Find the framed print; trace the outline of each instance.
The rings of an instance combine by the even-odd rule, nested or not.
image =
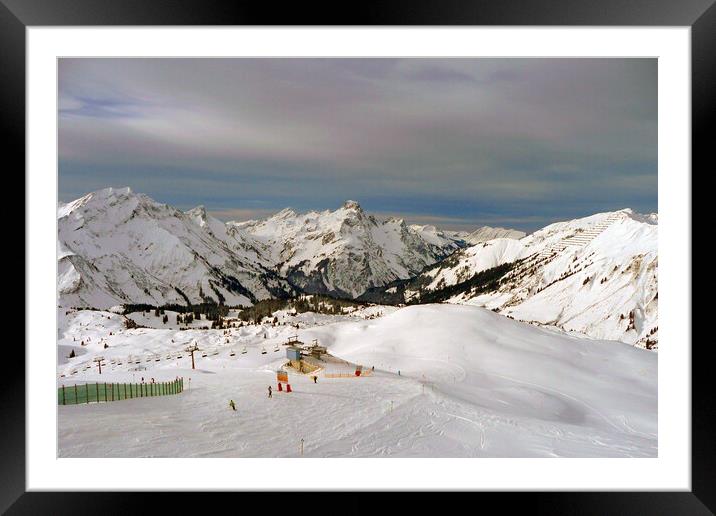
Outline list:
[[[5,414],[13,414],[4,444],[9,512],[98,510],[110,503],[120,511],[132,511],[132,500],[111,491],[530,491],[539,512],[581,507],[581,512],[708,513],[713,510],[713,448],[705,421],[714,400],[706,378],[711,349],[692,338],[691,273],[691,170],[711,160],[703,130],[713,117],[713,34],[716,9],[708,2],[693,2],[672,13],[669,5],[546,6],[487,2],[355,12],[355,19],[288,11],[270,14],[238,7],[153,3],[144,11],[102,2],[3,2],[3,125],[26,177],[26,331],[24,364],[3,395]],[[103,491],[80,499],[61,491]]]

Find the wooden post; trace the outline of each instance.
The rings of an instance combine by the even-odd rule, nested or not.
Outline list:
[[[75,383],[74,388],[74,392],[75,398],[74,403],[77,404],[79,403],[78,397],[78,393],[77,386]]]
[[[99,393],[98,382],[96,382],[96,400],[98,403],[100,399],[99,397]]]
[[[126,383],[123,384],[124,394],[124,398],[126,401],[127,397],[127,394]]]
[[[195,369],[195,363],[194,352],[199,350],[198,345],[194,341],[194,345],[186,349],[185,351],[190,353],[191,357],[192,365],[192,369]]]
[[[112,401],[114,401],[114,392],[113,383],[111,383],[110,386],[110,390]]]
[[[66,386],[62,385],[62,404],[65,405],[66,405],[65,394],[65,387]]]

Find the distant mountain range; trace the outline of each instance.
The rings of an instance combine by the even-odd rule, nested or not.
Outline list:
[[[106,308],[116,305],[144,303],[154,305],[218,302],[233,305],[249,305],[263,299],[317,293],[383,303],[449,302],[480,305],[517,319],[581,332],[595,337],[620,340],[655,349],[658,341],[657,247],[658,215],[639,215],[627,209],[554,224],[529,235],[513,229],[482,227],[472,232],[444,232],[433,226],[408,225],[401,218],[380,219],[364,212],[356,201],[347,201],[335,211],[297,213],[289,208],[263,220],[224,223],[210,216],[202,206],[184,212],[127,189],[106,188],[58,207],[58,303],[62,306]]]
[[[211,217],[202,206],[184,212],[127,189],[106,188],[58,207],[58,259],[60,303],[64,305],[102,307],[128,303],[160,304],[210,301],[247,305],[266,298],[290,296],[300,292],[329,294],[344,297],[357,297],[369,288],[384,285],[398,279],[408,279],[467,244],[462,240],[430,226],[410,226],[400,219],[380,220],[364,212],[357,202],[348,201],[337,210],[302,214],[286,209],[264,220],[224,223]]]

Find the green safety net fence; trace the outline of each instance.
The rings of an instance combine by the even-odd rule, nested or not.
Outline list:
[[[168,382],[150,383],[98,383],[63,385],[58,388],[58,405],[83,404],[98,402],[108,402],[129,399],[177,394],[183,392],[183,378]]]

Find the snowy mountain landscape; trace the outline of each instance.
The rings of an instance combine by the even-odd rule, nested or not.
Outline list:
[[[685,488],[691,480],[675,480],[676,451],[689,449],[675,427],[688,428],[687,404],[676,401],[689,387],[675,373],[688,373],[689,329],[690,302],[685,297],[690,279],[688,266],[662,286],[667,303],[679,303],[680,311],[662,304],[662,343],[659,328],[659,247],[684,256],[689,228],[671,206],[680,197],[688,207],[688,174],[673,174],[669,192],[660,191],[659,61],[653,57],[323,57],[293,57],[290,51],[274,57],[58,57],[57,62],[57,191],[51,179],[33,177],[33,203],[56,211],[30,210],[29,326],[32,375],[48,340],[56,339],[57,458],[173,458],[658,458],[631,466],[539,460],[537,476],[502,462],[475,475],[470,462],[448,472],[431,461],[380,461],[378,477],[328,461],[304,463],[303,477],[268,464],[265,474],[239,465],[240,475],[225,475],[203,460],[191,471],[176,471],[183,481],[242,488],[240,476],[262,489],[384,488],[384,476],[401,480],[397,487],[419,486],[485,488],[487,478],[499,489],[572,487]],[[56,224],[56,290],[41,269],[52,223]],[[180,485],[154,472],[166,461],[144,461],[147,479]],[[49,337],[38,308],[57,311]],[[111,468],[98,477],[107,486],[114,477],[131,471]],[[311,465],[326,466],[318,476],[337,482],[321,486]],[[669,221],[659,236],[659,208]],[[679,264],[665,253],[663,267]],[[84,487],[67,474],[74,490]]]
[[[415,302],[447,302],[482,306],[520,320],[586,334],[592,337],[626,342],[651,349],[658,348],[658,227],[656,214],[643,216],[626,209],[617,212],[605,213],[571,221],[552,224],[520,239],[498,238],[465,248],[406,282],[397,282],[384,289],[375,289],[363,298],[374,301],[408,303]]]
[[[184,212],[126,188],[106,188],[58,206],[58,387],[97,382],[130,383],[186,378],[189,389],[176,396],[59,407],[59,456],[64,457],[116,456],[121,457],[288,457],[300,455],[319,457],[489,457],[653,457],[657,454],[658,218],[627,209],[551,224],[530,234],[502,228],[481,227],[473,231],[450,231],[367,214],[356,201],[347,201],[337,209],[299,213],[288,208],[261,220],[221,222],[201,206]],[[290,341],[323,345],[327,355],[311,363],[312,347],[302,348],[311,373],[296,369],[285,358]],[[286,370],[294,391],[265,396],[280,370]],[[135,438],[149,424],[161,437]],[[197,347],[195,370],[189,361],[188,346]],[[238,410],[225,408],[230,399]]]
[[[60,305],[105,308],[124,303],[171,304],[199,303],[207,299],[228,304],[251,304],[257,300],[294,293],[290,285],[266,266],[259,249],[225,231],[211,219],[202,224],[196,210],[185,214],[174,208],[158,203],[143,195],[133,193],[129,188],[117,189],[107,188],[58,207],[58,292]]]
[[[365,213],[356,202],[348,201],[338,210],[302,214],[286,209],[265,220],[223,223],[212,217],[200,206],[185,213],[130,190],[107,188],[58,207],[58,261],[60,305],[105,308],[124,303],[143,303],[155,305],[197,303],[208,301],[230,305],[250,305],[262,299],[295,295],[297,291],[355,297],[371,287],[381,286],[398,279],[407,279],[458,249],[464,242],[429,226],[409,226],[402,220],[393,218],[381,221]]]

